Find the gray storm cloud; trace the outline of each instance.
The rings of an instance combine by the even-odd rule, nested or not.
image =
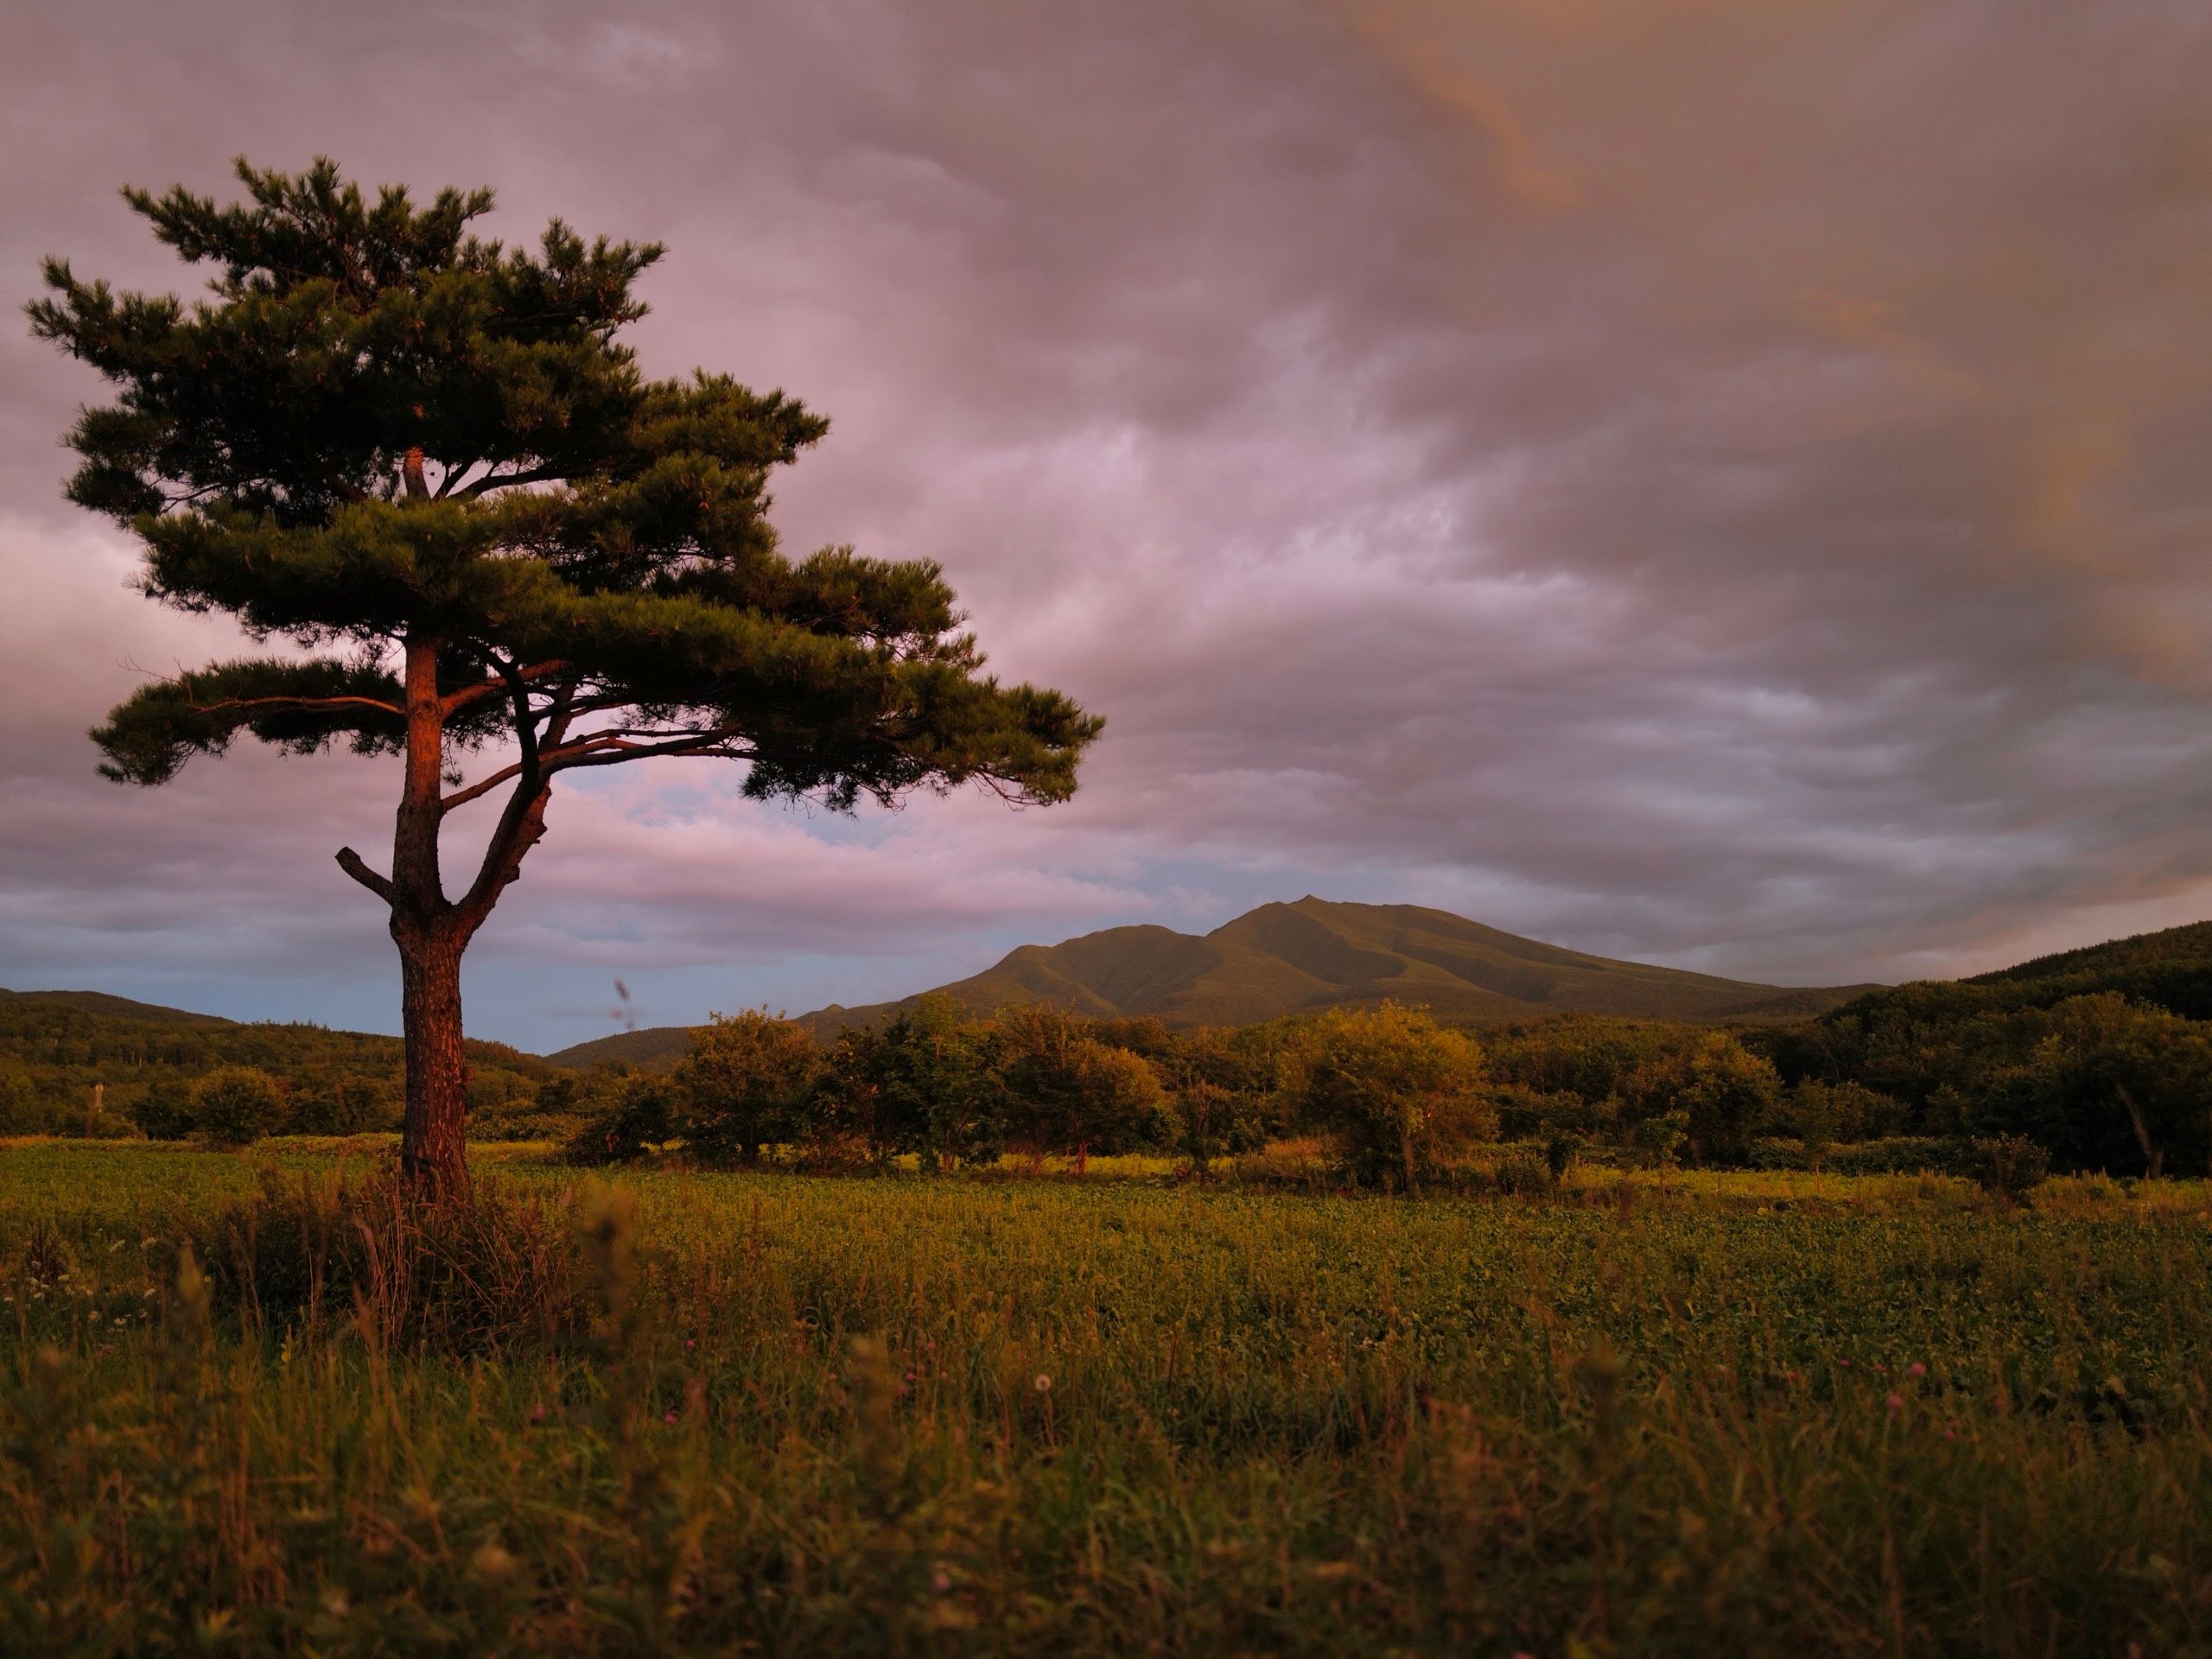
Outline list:
[[[221,188],[231,154],[290,165],[327,151],[363,178],[498,185],[508,237],[559,213],[588,231],[666,239],[639,345],[657,373],[702,364],[799,391],[836,425],[779,487],[786,538],[942,559],[1003,671],[1065,686],[1112,721],[1077,804],[1030,815],[957,798],[855,823],[746,807],[722,778],[670,777],[556,802],[553,838],[479,947],[493,1033],[551,1044],[614,970],[662,988],[655,1017],[885,995],[976,966],[1005,944],[1138,918],[1208,926],[1255,900],[1303,893],[1431,903],[1580,947],[1802,982],[1945,970],[2206,913],[2212,640],[2212,16],[2195,3],[2018,7],[1713,0],[1027,6],[1005,3],[311,8],[89,4],[0,16],[0,249],[27,297],[41,252],[143,286],[188,285],[112,195],[122,181]],[[128,549],[60,502],[58,434],[95,385],[19,333],[0,340],[1,720],[0,983],[71,983],[389,1025],[381,931],[327,861],[337,843],[377,834],[388,782],[359,762],[232,760],[139,796],[99,783],[81,732],[145,670],[219,652],[223,631],[125,594]]]

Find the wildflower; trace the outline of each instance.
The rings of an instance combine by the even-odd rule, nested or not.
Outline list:
[[[938,1593],[944,1593],[951,1587],[951,1580],[948,1573],[940,1568],[933,1573],[931,1580],[932,1590]]]
[[[1887,1409],[1891,1414],[1895,1415],[1902,1411],[1904,1402],[1902,1395],[1893,1392],[1887,1396]]]
[[[696,1348],[696,1339],[685,1338],[683,1345],[688,1350]]]
[[[1852,1362],[1848,1357],[1840,1359],[1838,1363],[1840,1367],[1847,1370],[1851,1369]]]
[[[1923,1363],[1916,1361],[1910,1363],[1906,1369],[1907,1376],[1916,1379],[1926,1376],[1927,1367]]]
[[[534,1424],[543,1422],[548,1415],[547,1408],[543,1402],[534,1403],[528,1414],[528,1421]]]
[[[1033,1380],[1033,1387],[1039,1395],[1049,1394],[1052,1387],[1052,1380],[1047,1374],[1039,1373]]]
[[[677,1421],[677,1413],[672,1409],[666,1412],[664,1416],[664,1422],[669,1424],[675,1424]]]

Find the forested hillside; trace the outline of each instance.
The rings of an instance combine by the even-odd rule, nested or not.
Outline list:
[[[130,1133],[151,1104],[174,1107],[200,1079],[220,1067],[251,1067],[278,1078],[298,1128],[336,1132],[386,1128],[397,1122],[402,1071],[401,1044],[396,1037],[339,1031],[308,1024],[242,1023],[90,992],[0,992],[0,1132]],[[471,1041],[472,1100],[489,1114],[527,1109],[556,1068],[503,1044]]]

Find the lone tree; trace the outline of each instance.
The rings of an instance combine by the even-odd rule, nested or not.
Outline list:
[[[768,473],[823,435],[828,423],[780,391],[760,394],[721,374],[648,381],[617,335],[645,312],[632,289],[660,247],[582,238],[556,220],[531,254],[470,235],[493,194],[447,189],[425,208],[389,186],[373,201],[325,159],[298,176],[237,165],[251,200],[228,207],[182,189],[124,195],[182,259],[215,266],[210,296],[193,305],[79,281],[66,263],[48,260],[31,326],[117,384],[116,402],[83,411],[68,440],[83,459],[67,493],[129,526],[144,543],[143,591],[184,611],[229,613],[282,653],[217,664],[143,686],[92,734],[112,779],[161,785],[194,753],[221,753],[240,733],[301,754],[337,743],[404,758],[389,874],[344,848],[340,868],[386,905],[401,960],[407,1077],[402,1167],[420,1191],[463,1191],[466,1082],[459,973],[464,950],[544,831],[551,785],[561,772],[679,755],[743,761],[748,797],[811,796],[838,810],[976,779],[1015,804],[1063,801],[1100,722],[1059,693],[993,679],[936,563],[866,559],[841,546],[790,560],[766,519]],[[496,814],[466,890],[449,897],[440,878],[441,836],[450,817],[480,801]],[[462,757],[489,749],[472,779]]]

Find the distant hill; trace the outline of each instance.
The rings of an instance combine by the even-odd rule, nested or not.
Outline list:
[[[2048,1006],[2073,996],[2111,992],[2193,1019],[2212,1019],[2212,922],[2198,922],[2055,954],[1969,978],[1962,983],[1986,988],[2005,1005]]]
[[[1297,1012],[1400,1001],[1450,1020],[1495,1023],[1566,1012],[1694,1020],[1807,1018],[1847,1000],[1866,987],[1797,988],[1754,983],[1592,956],[1517,937],[1436,909],[1329,902],[1313,898],[1263,906],[1202,937],[1151,925],[1109,929],[1052,946],[1020,946],[987,971],[940,990],[977,1014],[1018,1004],[1050,1002],[1092,1017],[1155,1016],[1172,1027],[1246,1024]],[[550,1055],[555,1064],[586,1065],[613,1060],[649,1066],[680,1054],[689,1039],[686,1027],[659,1027],[600,1039]],[[824,1038],[850,1025],[880,1022],[917,999],[854,1008],[833,1005],[802,1020]]]
[[[2113,975],[2143,968],[2183,963],[2212,962],[2212,922],[2197,922],[2056,953],[1968,978],[1968,983],[1987,983],[2069,977],[2083,975]]]
[[[213,1065],[246,1064],[284,1070],[329,1064],[399,1065],[403,1042],[396,1036],[337,1030],[307,1022],[245,1022],[85,990],[15,991],[0,988],[0,1058],[16,1058],[31,1065],[92,1065],[129,1055],[128,1066],[174,1066],[192,1072]],[[537,1077],[546,1071],[543,1060],[504,1044],[470,1038],[464,1046],[472,1065]]]
[[[191,1012],[137,1001],[101,992],[62,990],[21,992],[0,989],[0,999],[11,1003],[48,1006],[103,1018],[163,1025],[226,1026],[236,1023],[223,1017]]]

